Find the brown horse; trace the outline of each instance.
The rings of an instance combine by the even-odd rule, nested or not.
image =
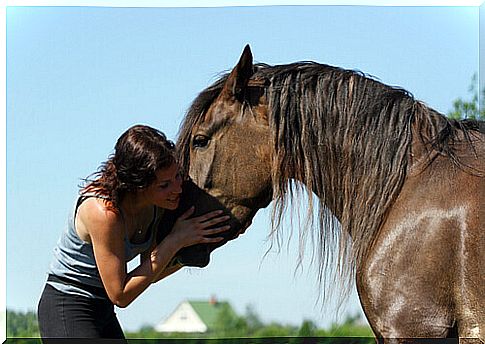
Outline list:
[[[458,121],[448,119],[415,99],[407,91],[385,85],[361,73],[311,62],[303,62],[274,66],[253,63],[250,49],[247,45],[238,63],[231,72],[200,93],[189,110],[180,131],[178,146],[181,150],[181,165],[207,199],[201,203],[208,204],[216,200],[233,214],[231,238],[246,229],[257,211],[274,200],[273,233],[278,233],[283,212],[289,203],[304,192],[317,197],[309,197],[309,215],[317,211],[319,220],[301,229],[303,238],[309,230],[317,235],[320,263],[320,280],[324,279],[335,250],[339,276],[346,281],[355,281],[364,312],[379,342],[403,342],[405,338],[448,337],[472,338],[483,342],[485,338],[485,247],[484,232],[485,212],[482,205],[485,194],[485,131],[483,122],[470,120]],[[204,252],[207,264],[210,248]]]

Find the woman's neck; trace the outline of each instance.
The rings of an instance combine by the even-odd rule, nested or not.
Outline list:
[[[146,199],[139,194],[135,193],[131,193],[126,195],[122,201],[120,206],[122,211],[128,216],[135,217],[140,214],[144,213],[149,208],[152,206],[146,201]]]

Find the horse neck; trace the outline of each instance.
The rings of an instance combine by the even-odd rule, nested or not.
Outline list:
[[[412,139],[409,162],[408,171],[410,175],[413,175],[421,173],[438,154],[434,140],[439,136],[439,132],[443,131],[444,128],[449,122],[443,118],[443,116],[432,110],[420,104],[414,121],[412,125]]]
[[[405,176],[408,151],[411,136],[410,125],[412,116],[400,119],[398,111],[408,112],[412,110],[414,101],[407,99],[403,104],[382,110],[390,113],[371,113],[361,105],[349,104],[340,105],[342,109],[353,109],[353,113],[345,113],[341,111],[331,111],[327,109],[320,111],[320,123],[305,127],[299,133],[295,132],[290,135],[300,138],[293,141],[299,148],[291,150],[300,155],[289,159],[287,163],[293,170],[293,178],[306,185],[307,189],[316,195],[319,199],[339,220],[343,226],[351,235],[356,231],[361,231],[370,226],[377,226],[391,201],[395,198]],[[302,124],[306,119],[300,119]]]

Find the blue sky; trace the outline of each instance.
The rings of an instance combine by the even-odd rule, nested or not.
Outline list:
[[[230,68],[236,63],[245,44],[251,45],[255,61],[277,65],[306,59],[366,72],[388,84],[401,86],[432,107],[444,113],[451,109],[452,101],[458,97],[469,98],[467,91],[473,74],[479,70],[479,7],[286,6],[261,6],[257,7],[172,8],[60,7],[11,7],[7,9],[7,96],[6,100],[7,202],[6,306],[10,309],[23,310],[35,309],[45,279],[53,248],[64,227],[81,179],[92,173],[111,152],[117,137],[132,124],[143,123],[159,128],[174,140],[183,115],[197,93],[214,81],[219,73]],[[333,309],[316,305],[318,294],[315,267],[310,266],[311,253],[307,255],[302,270],[296,271],[296,241],[278,253],[273,250],[263,259],[268,248],[269,210],[259,212],[254,223],[245,235],[215,252],[210,266],[204,269],[186,269],[152,287],[126,309],[118,311],[123,327],[131,331],[144,324],[154,324],[170,313],[184,299],[207,299],[212,295],[230,302],[238,312],[243,313],[246,305],[252,305],[265,322],[272,320],[299,325],[303,319],[312,319],[323,327],[335,320]],[[354,293],[342,314],[361,312]]]

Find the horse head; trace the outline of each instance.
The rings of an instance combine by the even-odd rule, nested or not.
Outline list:
[[[270,130],[266,113],[267,109],[264,103],[264,93],[259,85],[252,86],[249,82],[253,72],[252,57],[250,49],[247,45],[238,63],[225,82],[220,93],[212,103],[199,123],[192,128],[190,144],[190,160],[189,175],[197,185],[209,194],[217,198],[232,214],[241,226],[240,231],[245,230],[249,225],[257,210],[268,205],[271,199],[271,181]]]
[[[215,245],[198,245],[186,248],[178,254],[178,258],[184,265],[203,266],[208,265],[210,252],[216,248],[235,238],[246,230],[258,210],[267,206],[272,199],[271,170],[271,139],[264,94],[264,83],[257,80],[250,80],[253,73],[252,53],[247,45],[238,63],[227,77],[222,80],[208,98],[204,92],[194,101],[182,125],[177,145],[180,150],[180,158],[181,168],[188,180],[185,184],[179,209],[175,212],[167,212],[160,239],[169,231],[177,216],[190,206],[195,204],[196,210],[195,216],[214,209],[223,209],[232,217],[229,221],[231,228],[225,235],[225,240]]]

